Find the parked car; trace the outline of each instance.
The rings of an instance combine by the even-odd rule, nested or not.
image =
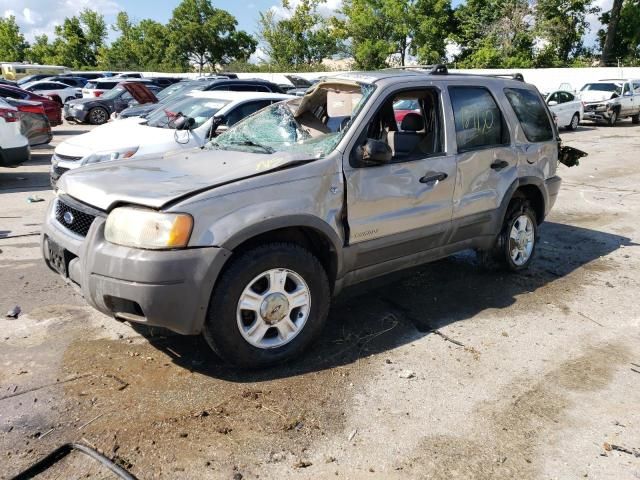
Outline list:
[[[407,114],[412,113],[416,114],[421,115],[420,105],[418,101],[414,99],[402,99],[393,104],[394,117],[399,128]]]
[[[161,105],[166,100],[173,99],[190,91],[246,91],[260,92],[285,93],[274,83],[263,80],[245,79],[240,80],[223,78],[215,78],[212,80],[198,80],[187,82],[181,82],[175,85],[175,89],[169,94],[159,98]],[[135,106],[124,110],[119,114],[119,118],[128,118],[134,116],[144,116],[159,107],[160,105],[147,104],[146,106]]]
[[[575,130],[578,126],[584,115],[584,109],[582,101],[571,92],[558,90],[547,95],[546,100],[550,110],[556,117],[558,126],[566,128],[570,130]]]
[[[82,98],[92,98],[99,97],[108,91],[127,79],[116,77],[109,77],[107,78],[102,78],[88,81],[84,88],[82,90]],[[140,79],[136,78],[135,81],[138,83],[147,85],[150,88],[155,85],[153,82],[148,79]]]
[[[121,120],[100,126],[87,133],[70,138],[57,146],[52,157],[51,182],[54,188],[60,176],[66,172],[86,165],[124,158],[136,158],[201,147],[214,135],[225,130],[243,118],[273,103],[292,98],[282,94],[247,92],[202,92],[198,91],[177,99],[149,115],[147,119],[141,123],[142,119],[136,118]],[[177,122],[191,119],[189,128],[176,132]]]
[[[144,84],[137,81],[121,81],[117,86],[98,97],[89,97],[72,100],[64,104],[63,115],[65,119],[69,121],[84,122],[99,125],[107,122],[112,114],[121,111],[126,108],[134,101],[140,104],[152,103],[156,103],[157,99],[153,92]]]
[[[14,81],[1,78],[0,79],[0,84],[4,85],[17,86],[17,83]]]
[[[76,71],[65,75],[80,77],[86,78],[87,80],[91,80],[105,77],[105,72],[100,72],[80,71]]]
[[[60,76],[48,77],[43,80],[48,81],[52,81],[59,82],[78,89],[78,88],[82,89],[88,81],[88,78],[73,76],[64,75]]]
[[[7,103],[17,108],[19,114],[21,125],[20,129],[22,134],[27,138],[30,146],[36,146],[50,143],[53,137],[51,127],[43,107],[41,103],[32,101],[13,99],[6,99]]]
[[[606,79],[585,84],[580,91],[580,98],[584,105],[584,119],[596,122],[603,121],[611,126],[615,126],[617,120],[630,117],[635,125],[640,123],[640,79]]]
[[[56,101],[49,97],[37,94],[20,88],[7,85],[0,85],[0,97],[17,99],[38,102],[42,104],[51,126],[57,126],[62,124],[62,118],[60,104]]]
[[[169,86],[177,83],[183,80],[182,78],[174,77],[147,77],[149,80],[160,87],[165,88]]]
[[[28,140],[21,132],[21,128],[20,115],[17,108],[7,103],[4,99],[0,99],[0,167],[15,167],[29,160],[30,158],[30,149]]]
[[[59,82],[45,81],[38,81],[30,83],[22,84],[21,88],[39,95],[47,95],[54,99],[60,99],[60,105],[70,100],[77,98],[77,94],[79,93],[76,88],[70,86]]]
[[[22,87],[22,85],[32,82],[35,82],[51,76],[52,76],[52,73],[43,73],[39,74],[36,74],[28,75],[17,80],[17,85]]]
[[[561,181],[556,172],[559,160],[568,163],[580,153],[563,146],[559,151],[560,140],[547,107],[535,87],[521,81],[476,75],[448,75],[442,65],[436,71],[372,72],[338,75],[318,84],[303,97],[272,105],[228,129],[205,148],[82,168],[61,177],[59,195],[51,202],[41,237],[44,259],[51,268],[80,288],[90,305],[118,319],[165,327],[182,334],[203,333],[208,345],[231,364],[252,367],[268,365],[298,356],[319,334],[328,314],[331,297],[347,285],[437,259],[464,249],[477,249],[482,260],[492,259],[513,272],[530,266],[539,237],[538,229],[555,202]],[[422,115],[407,114],[399,129],[394,118],[393,103],[411,97],[419,102]]]
[[[123,73],[118,73],[114,75],[114,78],[143,78],[142,74],[138,72],[121,72]]]

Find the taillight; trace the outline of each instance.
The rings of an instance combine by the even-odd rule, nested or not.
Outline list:
[[[0,117],[4,119],[6,123],[10,123],[19,121],[19,116],[18,116],[16,111],[2,108],[0,108]]]
[[[99,91],[97,91],[97,90],[93,92],[93,93],[95,97],[99,97],[105,92]]]
[[[20,105],[17,107],[20,112],[30,113],[43,114],[45,113],[44,108],[43,106],[39,105]]]

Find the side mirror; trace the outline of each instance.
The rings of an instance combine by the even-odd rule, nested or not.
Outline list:
[[[180,116],[174,120],[174,126],[176,130],[191,130],[195,124],[195,120],[193,118],[184,116]]]
[[[625,91],[627,92],[624,92],[623,96],[631,96],[634,94],[630,91]]]
[[[214,116],[212,122],[210,130],[210,139],[222,133],[229,128],[224,124],[225,118],[222,116]]]
[[[548,101],[548,105],[550,106],[554,106],[558,105],[558,102],[554,100],[550,100],[552,101]]]
[[[368,138],[363,146],[357,147],[356,156],[357,161],[360,167],[377,166],[387,164],[391,161],[393,154],[391,149],[386,142]]]

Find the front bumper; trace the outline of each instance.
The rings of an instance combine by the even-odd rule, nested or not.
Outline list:
[[[584,111],[583,120],[588,120],[596,122],[599,121],[607,121],[610,119],[613,112],[613,108],[602,107],[595,107],[586,105]]]
[[[164,327],[181,334],[196,334],[200,332],[205,320],[210,296],[217,277],[230,253],[227,249],[210,247],[160,251],[138,249],[112,244],[104,239],[104,229],[106,218],[103,213],[92,211],[99,214],[92,223],[85,238],[70,231],[55,218],[55,204],[59,199],[54,199],[50,204],[41,237],[41,249],[46,263],[54,270],[49,253],[48,242],[51,240],[64,249],[64,260],[66,267],[65,279],[74,285],[94,308],[118,319]],[[73,207],[82,208],[83,204],[72,202]]]
[[[75,108],[67,104],[65,104],[63,108],[63,116],[65,120],[73,120],[81,122],[85,122],[87,118],[88,114],[87,110]]]

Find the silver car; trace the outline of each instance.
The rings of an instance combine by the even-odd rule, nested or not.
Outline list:
[[[202,148],[148,159],[117,161],[72,171],[60,179],[58,196],[51,202],[42,234],[42,251],[47,264],[80,290],[92,306],[117,319],[165,327],[182,334],[202,333],[211,347],[229,363],[246,367],[267,366],[300,354],[320,332],[328,314],[331,298],[345,287],[370,278],[440,258],[465,249],[477,249],[482,260],[516,271],[526,268],[534,256],[539,227],[556,200],[561,181],[556,174],[559,157],[566,162],[550,112],[536,88],[519,80],[449,73],[441,66],[428,70],[399,70],[338,75],[315,84],[304,96],[270,106],[235,125]],[[401,108],[405,99],[417,108]]]

